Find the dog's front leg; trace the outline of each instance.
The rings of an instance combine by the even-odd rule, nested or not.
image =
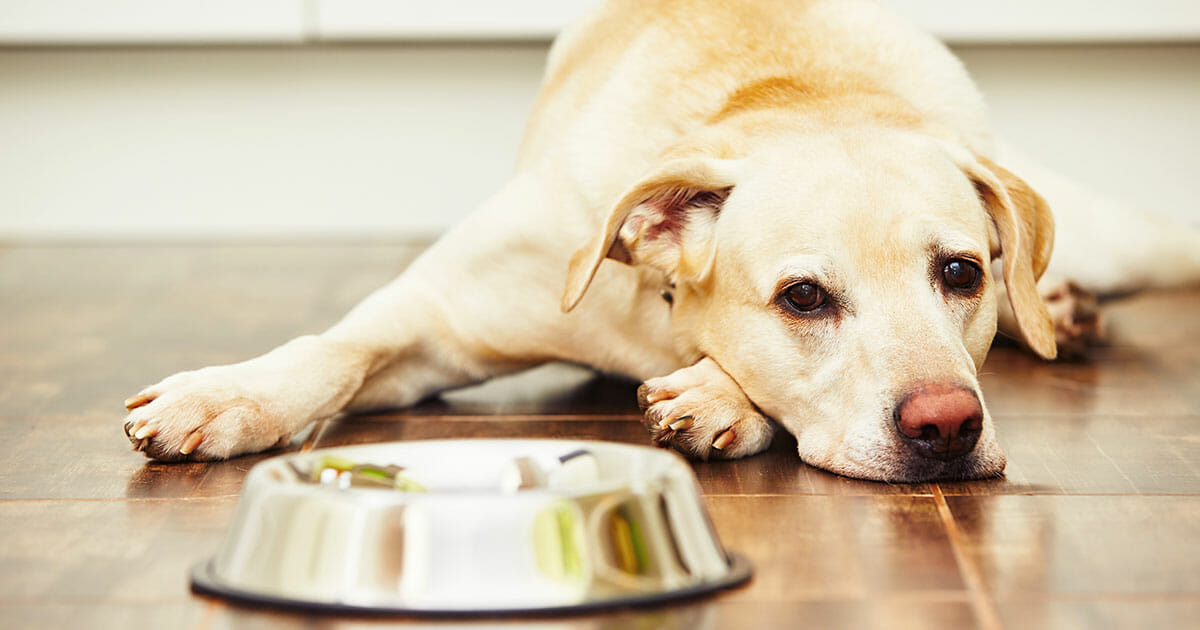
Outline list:
[[[436,285],[454,286],[450,273],[437,272],[445,247],[436,248],[392,284],[376,292],[325,333],[297,338],[259,357],[239,363],[177,373],[125,401],[130,412],[123,427],[135,448],[158,460],[216,460],[287,444],[291,437],[315,421],[333,416],[341,411],[401,407],[448,388],[469,384],[532,364],[523,345],[513,350],[502,343],[531,345],[520,333],[519,323],[532,322],[534,331],[542,321],[515,308],[489,310],[496,318],[471,318],[468,309]],[[520,305],[554,314],[554,292],[546,291],[546,307],[539,308],[535,297]],[[455,310],[468,316],[455,318]],[[466,289],[468,297],[480,294]],[[492,345],[487,339],[502,339]],[[488,324],[501,330],[493,333]]]
[[[367,298],[327,332],[295,339],[251,361],[178,373],[128,399],[124,429],[135,449],[159,460],[214,460],[260,451],[282,444],[313,422],[347,410],[401,407],[445,389],[466,385],[554,358],[565,319],[558,310],[560,278],[539,272],[568,253],[528,246],[530,226],[540,225],[516,213],[519,209],[553,207],[539,196],[535,182],[520,180],[511,184],[479,213],[433,246],[393,282]],[[513,283],[521,288],[514,297]]]
[[[745,457],[765,450],[772,441],[777,425],[761,413],[736,383],[713,359],[706,357],[689,367],[682,368],[666,376],[649,380],[639,388],[638,399],[645,413],[644,422],[657,444],[664,447],[673,446],[687,456],[700,459]]]
[[[435,246],[430,255],[417,262],[392,284],[376,292],[325,333],[297,338],[259,357],[239,363],[177,373],[125,401],[130,411],[123,428],[136,449],[158,460],[217,460],[286,444],[291,437],[315,421],[346,411],[407,406],[439,391],[476,382],[497,374],[527,366],[521,355],[509,356],[507,348],[479,342],[480,337],[500,337],[512,343],[523,339],[514,332],[494,334],[470,317],[456,318],[451,311],[468,312],[436,285],[453,286],[450,273],[437,271],[445,248]],[[536,319],[508,308],[494,319],[499,328]],[[552,313],[553,294],[549,292],[548,305],[540,310]]]
[[[359,347],[315,335],[298,337],[266,354],[244,362],[177,373],[129,398],[125,403],[130,412],[125,421],[124,430],[136,449],[162,461],[222,459],[287,443],[292,436],[314,420],[335,414],[359,387],[368,367],[369,354]]]

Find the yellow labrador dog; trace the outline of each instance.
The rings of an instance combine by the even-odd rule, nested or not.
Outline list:
[[[778,425],[795,434],[803,461],[846,476],[896,481],[995,476],[1006,466],[976,379],[999,321],[1042,358],[1056,355],[1056,323],[1036,286],[1051,257],[1054,221],[1042,196],[995,160],[981,98],[961,65],[942,45],[872,2],[852,0],[615,0],[561,35],[553,49],[513,179],[497,195],[425,253],[396,281],[371,296],[325,333],[298,338],[256,359],[176,374],[128,399],[125,431],[137,449],[160,460],[225,458],[281,445],[308,424],[340,412],[407,405],[438,392],[549,361],[566,360],[646,381],[639,394],[654,441],[699,458],[748,456],[767,448]],[[1059,337],[1074,340],[1083,334],[1069,307],[1058,323]]]

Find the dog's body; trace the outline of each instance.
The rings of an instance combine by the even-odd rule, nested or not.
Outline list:
[[[996,330],[998,307],[1006,330],[1046,358],[1055,356],[1055,322],[1034,287],[1049,259],[1053,225],[1045,204],[1024,182],[996,164],[982,101],[960,64],[940,44],[870,2],[846,0],[705,2],[609,2],[556,42],[513,179],[503,190],[424,254],[397,281],[375,293],[323,335],[302,337],[248,362],[177,374],[131,398],[125,428],[137,448],[158,459],[215,459],[271,448],[314,421],[343,411],[408,405],[437,392],[552,360],[566,360],[647,381],[640,394],[654,438],[698,457],[752,455],[768,446],[777,423],[796,434],[804,461],[839,473],[874,479],[972,478],[999,474],[1005,462],[979,395],[976,375]],[[1056,305],[1060,342],[1087,334],[1061,325],[1071,306]],[[989,269],[998,256],[1002,259],[1005,291]],[[1196,259],[1182,281],[1200,275]]]

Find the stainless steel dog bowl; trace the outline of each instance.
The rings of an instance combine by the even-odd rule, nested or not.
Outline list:
[[[195,591],[248,602],[361,612],[453,613],[569,611],[665,601],[738,585],[749,578],[750,566],[740,555],[725,553],[708,518],[691,466],[675,453],[655,448],[591,441],[531,440],[446,440],[403,442],[330,449],[273,458],[259,463],[249,472],[230,532],[216,556],[194,567],[191,577]]]

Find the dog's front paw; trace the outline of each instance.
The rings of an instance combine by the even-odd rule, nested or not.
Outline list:
[[[644,421],[656,444],[663,447],[673,447],[690,457],[700,459],[745,457],[765,450],[771,443],[777,425],[761,414],[736,383],[711,359],[706,357],[692,366],[678,370],[666,376],[649,380],[638,389],[639,404],[644,412]]]
[[[126,400],[124,405],[131,411],[124,422],[124,430],[135,450],[144,452],[148,457],[164,461],[225,459],[240,454],[259,451],[287,443],[291,436],[288,423],[281,412],[245,383],[246,374],[239,374],[240,365],[207,368],[174,375]]]
[[[1104,343],[1106,337],[1105,322],[1098,305],[1096,296],[1065,279],[1045,277],[1039,284],[1039,292],[1045,302],[1055,326],[1055,336],[1060,358],[1078,358],[1084,355],[1090,347]]]

